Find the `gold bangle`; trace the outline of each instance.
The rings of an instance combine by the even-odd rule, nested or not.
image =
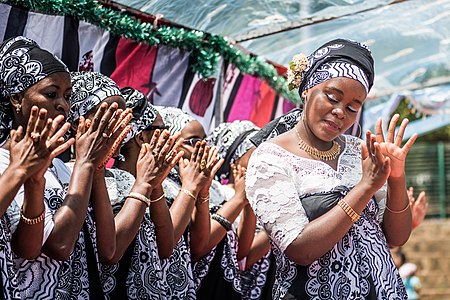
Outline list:
[[[45,219],[45,213],[46,211],[44,206],[44,209],[42,213],[37,217],[35,218],[31,218],[31,219],[24,216],[23,212],[23,208],[21,208],[20,213],[20,220],[24,223],[28,225],[33,225],[37,224],[41,222]]]
[[[139,193],[135,192],[130,192],[127,198],[130,198],[138,200],[142,202],[148,206],[150,206],[151,200],[145,196]]]
[[[150,203],[154,203],[159,201],[163,199],[164,197],[165,199],[165,194],[163,191],[163,194],[159,197],[156,199],[152,199],[154,200],[150,199]]]
[[[198,199],[194,196],[194,195],[193,193],[186,189],[182,188],[181,191],[182,191],[191,198],[195,201]]]
[[[408,202],[405,208],[399,211],[395,211],[390,209],[387,205],[386,203],[386,207],[385,205],[387,211],[388,211],[395,214],[399,214],[404,212],[407,211],[410,206],[409,202]]]
[[[350,218],[352,221],[354,223],[358,221],[360,217],[360,215],[354,211],[355,210],[342,199],[340,200],[339,200],[338,204]]]
[[[210,195],[206,196],[208,197],[200,197],[201,202],[200,200],[199,203],[199,204],[203,204],[209,201],[210,199]]]

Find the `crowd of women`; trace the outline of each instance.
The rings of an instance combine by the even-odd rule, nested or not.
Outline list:
[[[354,122],[373,83],[373,61],[369,50],[361,44],[345,40],[335,40],[320,47],[309,57],[299,61],[290,78],[304,100],[304,110],[296,109],[260,128],[248,121],[224,122],[207,134],[201,123],[178,108],[153,106],[141,92],[130,87],[119,88],[113,80],[96,72],[69,72],[63,62],[31,40],[18,36],[0,43],[0,181],[1,235],[0,239],[1,297],[8,299],[365,299],[406,299],[405,291],[389,253],[389,247],[405,244],[411,231],[411,211],[405,187],[404,160],[415,139],[415,134],[402,147],[402,137],[408,121],[403,121],[395,134],[398,115],[394,116],[384,138],[381,121],[377,123],[376,134],[366,133],[366,141],[343,134]]]

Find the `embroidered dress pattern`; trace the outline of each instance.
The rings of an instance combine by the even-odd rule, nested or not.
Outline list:
[[[247,173],[247,190],[250,202],[257,216],[270,236],[274,246],[273,250],[277,264],[277,273],[273,293],[274,300],[282,298],[293,283],[300,282],[304,285],[305,299],[329,299],[333,297],[356,299],[363,297],[376,297],[380,299],[406,299],[406,293],[393,263],[380,223],[386,200],[386,185],[376,193],[363,212],[361,218],[349,231],[330,251],[307,267],[297,266],[286,257],[284,251],[301,232],[308,222],[306,206],[302,205],[302,199],[306,195],[314,195],[328,192],[339,186],[353,187],[360,179],[362,175],[360,146],[361,140],[350,136],[346,136],[345,148],[339,158],[337,170],[320,161],[307,159],[297,156],[270,142],[263,143],[255,152],[251,159]],[[306,282],[303,276],[295,277],[306,270]]]

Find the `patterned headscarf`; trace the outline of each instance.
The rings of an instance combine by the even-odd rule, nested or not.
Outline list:
[[[133,119],[129,122],[132,128],[123,141],[124,144],[140,133],[147,128],[153,123],[157,116],[158,112],[155,107],[151,104],[143,93],[130,87],[124,87],[121,91],[124,98],[126,102],[126,107],[132,109]]]
[[[175,134],[182,131],[185,126],[190,122],[196,119],[185,112],[178,108],[172,107],[155,106],[163,119],[165,125],[169,126],[169,130],[171,135]]]
[[[250,141],[257,147],[262,143],[266,141],[292,129],[298,122],[301,118],[302,114],[302,109],[296,108],[287,113],[275,119],[268,123],[257,132],[254,136],[250,138]]]
[[[367,94],[373,85],[374,77],[374,61],[370,51],[367,46],[354,41],[342,39],[335,39],[324,44],[311,54],[308,58],[308,65],[303,74],[303,78],[299,88],[299,94],[308,89],[327,80],[338,77],[344,77],[353,79],[359,81],[364,87]]]
[[[122,96],[120,89],[114,81],[105,75],[95,72],[71,72],[72,90],[71,106],[69,115],[69,119],[71,122],[76,121],[82,116],[86,115],[90,111],[107,98],[114,96]]]
[[[13,114],[11,104],[8,98],[12,95],[23,92],[27,89],[46,77],[57,72],[68,72],[66,65],[59,59],[49,52],[39,47],[37,43],[29,39],[22,36],[18,36],[9,39],[0,44],[0,139],[0,143],[4,142],[8,136],[12,126]]]
[[[253,145],[250,139],[252,137],[257,133],[259,129],[256,125],[249,121],[243,120],[244,121],[237,120],[230,123],[222,123],[214,129],[212,133],[207,137],[206,141],[211,146],[216,146],[219,151],[219,157],[225,160],[220,169],[218,170],[217,175],[221,180],[229,177],[230,165],[243,156]]]

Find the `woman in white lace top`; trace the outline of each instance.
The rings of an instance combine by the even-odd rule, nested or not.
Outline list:
[[[295,56],[290,77],[292,86],[298,87],[304,102],[304,113],[294,128],[259,146],[250,159],[246,180],[246,189],[249,200],[258,218],[270,236],[277,262],[277,273],[273,291],[273,299],[407,299],[406,292],[390,255],[389,246],[403,245],[408,239],[411,231],[411,213],[406,192],[404,166],[406,155],[418,135],[414,135],[401,147],[403,134],[408,120],[403,121],[398,132],[394,134],[399,115],[392,118],[385,141],[381,127],[381,120],[377,122],[376,135],[366,132],[366,142],[354,137],[343,134],[354,122],[373,83],[373,59],[367,47],[356,42],[339,39],[326,43],[307,58],[301,55]]]

